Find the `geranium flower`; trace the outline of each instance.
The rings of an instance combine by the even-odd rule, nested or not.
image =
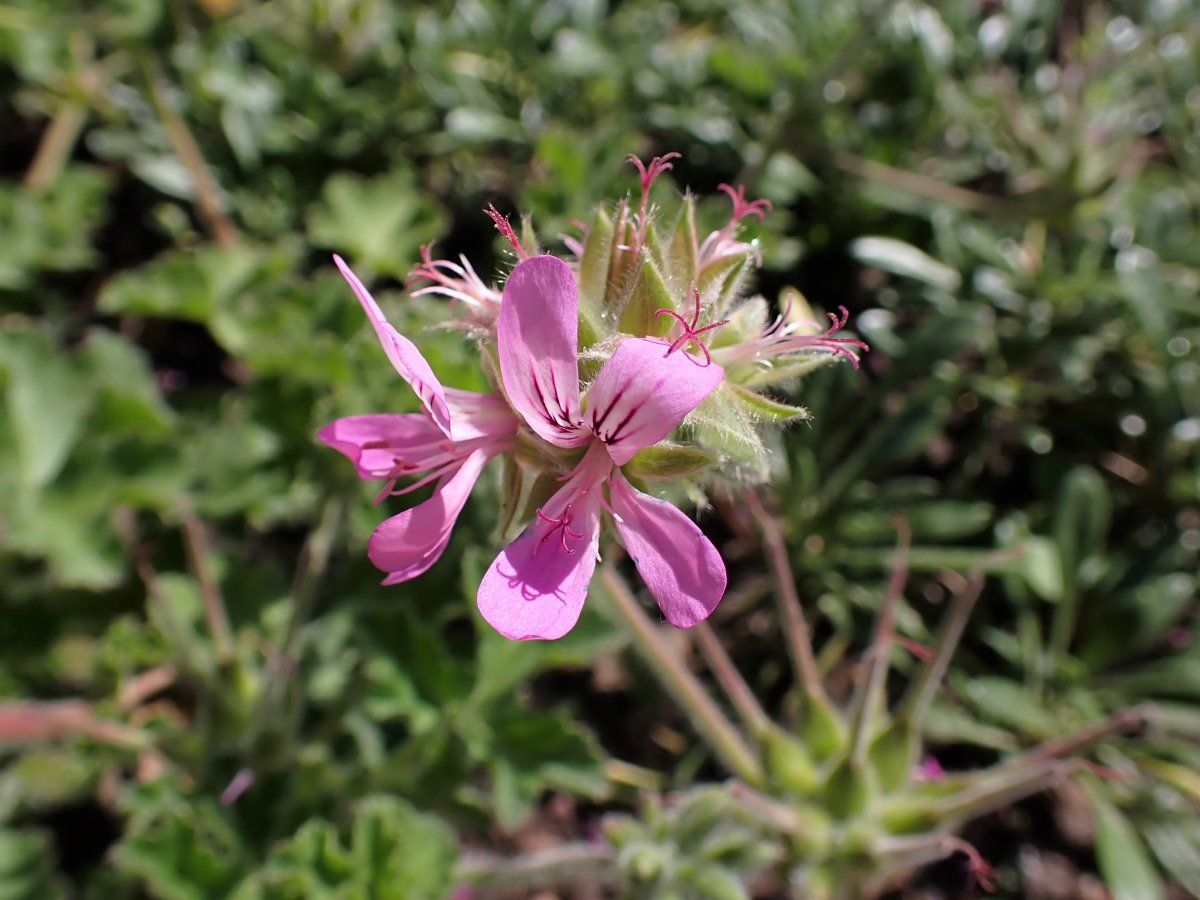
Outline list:
[[[425,413],[359,415],[336,420],[320,430],[319,439],[350,458],[362,478],[387,482],[378,499],[406,493],[434,481],[436,487],[432,498],[382,522],[368,542],[368,557],[387,574],[383,584],[394,584],[417,577],[435,563],[447,546],[453,526],[487,460],[512,448],[519,422],[503,398],[443,387],[416,346],[389,324],[373,297],[340,257],[334,256],[336,264],[353,289],[395,369],[420,397]],[[399,479],[424,473],[424,477],[398,491],[395,487]]]
[[[708,617],[724,593],[727,575],[719,553],[695,524],[671,504],[637,491],[619,471],[638,451],[662,441],[722,381],[723,371],[660,339],[624,338],[600,371],[585,396],[580,389],[578,366],[578,287],[568,264],[552,256],[537,256],[519,263],[506,283],[496,325],[500,367],[507,398],[536,436],[559,448],[584,448],[583,458],[523,532],[502,551],[485,575],[477,595],[480,613],[499,632],[513,639],[561,637],[578,620],[597,558],[602,509],[610,512],[620,537],[668,622],[686,628]]]

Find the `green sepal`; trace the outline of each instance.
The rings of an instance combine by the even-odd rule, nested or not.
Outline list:
[[[497,529],[497,533],[503,537],[507,535],[515,516],[522,496],[524,484],[524,470],[512,454],[504,454],[501,481],[501,488],[502,504]]]
[[[753,480],[762,480],[767,475],[767,452],[751,417],[730,390],[728,383],[723,383],[706,398],[688,418],[687,423],[693,430],[696,443],[712,451],[734,466],[742,469],[735,477],[743,475]]]
[[[605,327],[604,316],[613,241],[613,222],[602,207],[597,207],[584,242],[578,273],[579,299],[579,345],[581,349],[608,337],[610,329]]]
[[[907,782],[916,763],[916,754],[918,746],[917,737],[905,723],[899,722],[890,725],[874,739],[869,749],[869,759],[876,772],[880,784],[886,792],[894,790]]]
[[[757,368],[739,382],[750,388],[765,387],[782,384],[804,376],[815,370],[839,361],[841,357],[828,353],[815,352],[780,364],[774,364],[769,368]]]
[[[624,468],[625,474],[643,481],[671,481],[694,475],[708,468],[716,462],[716,456],[706,451],[690,445],[669,443],[664,441],[656,445],[641,449]]]
[[[847,737],[846,724],[829,701],[822,696],[813,697],[805,697],[802,711],[803,719],[800,729],[800,739],[819,762],[828,760],[845,748]]]
[[[531,215],[527,214],[522,216],[521,227],[520,243],[526,257],[531,257],[540,255],[541,251],[535,229],[534,229]]]
[[[739,403],[748,414],[759,421],[774,424],[780,424],[791,421],[809,419],[810,413],[806,408],[793,405],[766,397],[740,385],[729,381],[728,385],[732,397]]]
[[[636,336],[662,337],[667,334],[673,321],[672,317],[655,315],[658,309],[675,309],[676,305],[661,275],[649,258],[644,257],[636,280],[621,313],[619,327],[622,332]]]
[[[866,766],[852,757],[846,757],[833,770],[823,788],[822,793],[821,805],[836,818],[843,820],[855,817],[864,812],[869,807],[873,793],[871,784],[872,774]]]
[[[882,798],[873,815],[889,833],[899,835],[920,834],[936,828],[940,823],[938,807],[939,800],[937,794],[899,793]]]
[[[618,207],[616,217],[613,223],[613,238],[610,244],[609,264],[604,307],[606,317],[620,307],[621,301],[627,294],[638,263],[638,256],[630,250],[636,238],[635,229],[626,205],[622,202]]]
[[[701,269],[697,278],[697,286],[703,299],[703,305],[712,312],[712,318],[721,318],[739,296],[743,283],[748,274],[747,263],[750,258],[750,254],[738,254],[718,259]]]
[[[771,784],[790,794],[800,796],[812,796],[820,784],[820,777],[811,756],[803,745],[785,733],[772,728],[763,736],[764,765]]]
[[[665,246],[664,264],[667,280],[675,290],[686,290],[698,281],[698,250],[694,198],[690,195],[686,195],[682,202],[668,241]]]

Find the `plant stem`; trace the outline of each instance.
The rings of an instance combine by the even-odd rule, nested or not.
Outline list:
[[[936,818],[945,827],[954,828],[1042,791],[1066,778],[1070,771],[1068,764],[1057,759],[1034,764],[1000,768],[982,776],[976,785],[951,794],[937,809]]]
[[[1014,768],[1025,767],[1054,759],[1060,759],[1077,754],[1107,737],[1140,727],[1152,716],[1152,707],[1139,706],[1119,711],[1094,724],[1066,737],[1045,742],[1004,764],[1004,768]]]
[[[806,696],[823,703],[827,700],[814,657],[810,633],[804,617],[783,534],[775,517],[767,512],[755,491],[748,491],[743,495],[746,505],[757,522],[762,534],[764,547],[777,589],[776,597],[783,622],[785,641],[795,674]]]
[[[985,578],[981,572],[976,572],[954,596],[936,637],[934,657],[923,667],[906,694],[896,715],[897,721],[918,729],[933,698],[939,688],[958,645],[973,608],[982,590]]]
[[[744,781],[756,786],[763,784],[764,778],[761,765],[736,729],[725,717],[696,677],[663,638],[654,625],[642,611],[635,598],[610,562],[600,567],[599,580],[613,601],[613,606],[641,653],[665,687],[689,716],[693,725],[729,770]]]
[[[184,120],[176,113],[162,85],[162,78],[157,66],[147,66],[145,77],[151,100],[173,149],[190,176],[200,214],[209,227],[217,244],[229,249],[240,244],[237,228],[225,213],[222,195],[199,146]]]
[[[231,630],[220,589],[212,575],[210,563],[210,547],[206,529],[201,520],[192,512],[187,512],[181,517],[185,546],[191,570],[199,586],[206,619],[213,640],[218,665],[226,664],[233,658],[233,643]]]
[[[607,843],[569,843],[512,857],[503,857],[481,854],[468,854],[459,860],[454,880],[475,886],[496,889],[531,888],[536,886],[573,881],[592,883],[613,883],[617,872],[614,848]]]
[[[752,735],[762,735],[772,723],[707,622],[701,622],[692,629],[701,652],[706,662],[740,716],[744,724]]]
[[[895,610],[901,598],[908,574],[907,553],[911,543],[911,530],[906,521],[899,519],[896,524],[898,537],[893,566],[880,610],[875,633],[870,650],[870,666],[866,682],[860,694],[852,717],[851,758],[864,762],[869,741],[871,718],[882,701],[895,629]]]
[[[35,156],[23,180],[23,186],[33,190],[43,190],[54,184],[72,153],[87,120],[88,110],[85,105],[76,101],[65,101],[58,109],[42,136]]]

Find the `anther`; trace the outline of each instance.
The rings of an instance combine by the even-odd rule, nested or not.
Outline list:
[[[683,329],[683,333],[671,343],[664,355],[665,358],[689,342],[694,343],[699,350],[704,354],[705,360],[703,367],[710,365],[712,361],[711,356],[705,344],[699,339],[701,335],[729,323],[729,320],[723,320],[701,327],[697,327],[701,311],[700,306],[701,302],[699,290],[693,286],[694,312],[690,323],[674,310],[664,308],[656,310],[656,316],[663,315],[668,315],[674,318]]]
[[[552,526],[542,537],[537,546],[544,543],[557,531],[561,528],[560,541],[563,550],[567,553],[573,555],[575,550],[567,545],[567,536],[577,540],[584,537],[584,533],[573,530],[569,526],[571,519],[571,505],[567,504],[564,508],[561,518],[556,519],[545,515],[540,507],[535,511],[538,519]],[[535,556],[538,548],[534,548]]]
[[[484,211],[493,221],[497,229],[513,248],[519,259],[524,260],[528,257],[524,248],[518,239],[508,218],[500,213],[493,204],[488,204]]]

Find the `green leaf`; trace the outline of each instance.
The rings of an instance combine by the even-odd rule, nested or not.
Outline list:
[[[1107,487],[1099,474],[1089,467],[1080,466],[1069,472],[1059,493],[1053,531],[1062,569],[1062,577],[1066,593],[1074,594],[1082,563],[1090,558],[1102,554],[1112,514],[1112,500]]]
[[[456,842],[449,828],[437,818],[420,813],[405,801],[392,797],[370,796],[357,803],[351,841],[354,880],[364,898],[379,898],[383,900],[435,900],[449,896],[457,853]]]
[[[852,242],[850,250],[852,255],[864,264],[895,274],[915,279],[946,291],[955,291],[961,286],[961,278],[958,272],[931,257],[916,247],[903,241],[888,237],[870,236],[859,238]]]
[[[363,272],[403,278],[418,257],[419,247],[440,237],[445,227],[445,216],[420,192],[410,171],[404,169],[374,178],[366,178],[343,172],[332,175],[323,187],[321,199],[307,214],[307,225],[312,239],[317,245],[337,250],[348,257],[352,265]]]
[[[52,185],[42,190],[36,190],[10,182],[0,184],[0,234],[5,235],[0,251],[0,289],[19,289],[32,285],[34,273],[39,270],[70,271],[88,268],[95,264],[98,256],[90,235],[105,219],[104,205],[111,178],[100,167],[73,165],[62,170]]]
[[[1057,732],[1058,724],[1055,718],[1045,707],[1041,699],[1024,685],[998,677],[977,677],[960,686],[960,691],[972,706],[988,721],[1012,728],[1027,737],[1044,738]]]
[[[0,336],[0,366],[7,374],[7,399],[8,415],[16,444],[22,483],[28,488],[36,488],[45,484],[58,474],[81,434],[89,410],[94,400],[94,387],[43,334],[30,331],[14,331]]]
[[[47,835],[39,830],[31,829],[16,830],[0,829],[0,900],[54,900],[67,896],[65,888],[56,876],[54,870],[54,851],[52,842]]]
[[[1089,791],[1093,804],[1097,860],[1100,872],[1115,900],[1166,900],[1166,889],[1135,828],[1118,808],[1098,789],[1093,787]]]

